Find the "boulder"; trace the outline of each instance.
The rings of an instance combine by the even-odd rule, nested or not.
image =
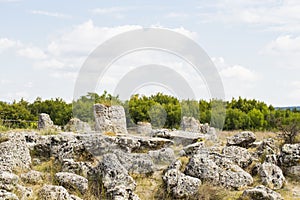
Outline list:
[[[182,156],[185,156],[183,155],[189,156],[199,153],[201,149],[205,147],[205,146],[204,142],[197,142],[192,144],[191,144],[184,147],[183,150]]]
[[[53,199],[60,200],[71,200],[71,198],[69,194],[65,188],[61,186],[47,185],[45,185],[39,190],[38,195],[38,199],[43,200],[55,200]]]
[[[68,191],[73,192],[79,191],[82,195],[83,194],[87,191],[88,187],[88,181],[87,179],[83,177],[72,173],[64,172],[60,172],[55,174],[56,181],[62,186],[68,190]]]
[[[79,162],[75,161],[72,159],[63,159],[61,164],[62,166],[61,171],[63,172],[67,172],[76,174],[81,176],[86,177],[88,176],[88,172],[93,168],[92,163],[88,162]]]
[[[259,145],[257,148],[257,149],[256,153],[258,157],[262,156],[263,155],[268,155],[275,154],[280,151],[279,150],[278,147],[276,147],[274,139],[270,138],[266,139],[264,139]]]
[[[239,166],[243,168],[245,168],[249,166],[252,162],[252,158],[251,154],[247,151],[247,149],[237,146],[227,146],[223,148],[222,153],[223,154],[229,159],[235,163]]]
[[[162,149],[151,151],[148,152],[148,154],[152,159],[156,165],[168,165],[174,161],[175,159],[175,155],[173,149],[169,148],[162,148]]]
[[[295,166],[299,165],[300,161],[300,143],[296,143],[298,144],[287,144],[283,145],[282,149],[281,150],[280,158],[279,159],[282,166],[287,167]]]
[[[19,180],[19,177],[16,175],[12,173],[8,172],[0,172],[0,189],[3,189],[9,191],[13,191]]]
[[[90,132],[91,130],[91,129],[90,125],[86,122],[84,122],[77,118],[73,118],[64,126],[64,130],[66,131],[77,132]]]
[[[285,182],[285,178],[283,175],[282,171],[279,167],[274,164],[265,162],[260,166],[259,173],[263,184],[270,188],[271,189],[276,189],[274,190],[280,189],[284,186]]]
[[[238,146],[246,148],[250,147],[252,144],[256,139],[256,138],[253,132],[247,131],[243,131],[227,139],[227,146]]]
[[[10,132],[7,136],[8,140],[5,142],[0,143],[0,171],[8,171],[10,172],[15,169],[29,169],[31,164],[31,159],[29,150],[26,144],[26,141],[23,133],[21,132],[18,133],[14,132]]]
[[[181,125],[180,125],[182,130],[185,131],[192,132],[196,132],[200,133],[201,131],[200,127],[201,125],[199,121],[200,120],[198,120],[193,117],[187,117],[185,116],[182,118]]]
[[[118,159],[120,162],[129,173],[140,174],[152,174],[154,171],[154,164],[151,158],[148,154],[142,153],[127,153],[120,150],[115,150],[114,153],[118,158]]]
[[[151,123],[147,122],[138,122],[137,125],[137,133],[140,134],[150,136],[152,132],[152,127]]]
[[[199,153],[201,154],[196,154],[191,157],[187,165],[185,170],[185,174],[198,178],[202,181],[206,181],[211,183],[215,185],[219,185],[228,188],[232,188],[237,189],[249,185],[253,184],[253,179],[250,174],[246,172],[241,168],[223,155],[215,153]]]
[[[173,198],[185,198],[187,199],[197,194],[200,184],[201,186],[201,181],[200,179],[189,176],[186,175],[179,170],[181,163],[180,161],[177,161],[173,164],[164,172],[163,179],[167,187],[167,191],[172,194]]]
[[[126,123],[126,118],[124,108],[121,106],[108,106],[101,104],[95,104],[94,106],[95,126],[95,130],[103,133],[108,132],[112,132],[118,134],[127,134]]]
[[[23,183],[36,184],[42,183],[43,181],[43,177],[42,173],[37,171],[32,170],[24,174],[21,174],[20,177]]]
[[[60,127],[59,127],[55,125],[54,124],[49,115],[45,113],[41,113],[40,115],[39,113],[38,124],[38,129],[41,130],[52,130],[50,129],[56,130],[60,130]]]
[[[136,198],[136,194],[135,196],[134,192],[136,185],[136,184],[132,177],[128,176],[128,172],[126,169],[120,162],[115,154],[110,153],[104,155],[101,162],[96,166],[90,174],[89,179],[89,180],[99,182],[99,177],[102,181],[103,186],[106,191],[107,197],[109,199],[132,199]]]
[[[1,199],[6,200],[19,200],[19,198],[13,193],[9,192],[5,190],[0,189],[0,199],[3,200]]]
[[[248,189],[243,192],[242,197],[250,200],[283,200],[283,199],[280,194],[262,185],[258,186],[257,186],[254,188]]]
[[[14,191],[16,191],[16,193],[20,196],[20,200],[25,200],[32,199],[33,193],[33,189],[29,187],[25,187],[21,185],[16,185],[16,187]]]

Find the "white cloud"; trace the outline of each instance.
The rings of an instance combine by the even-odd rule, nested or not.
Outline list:
[[[23,57],[31,59],[35,59],[38,60],[47,58],[47,56],[40,48],[34,47],[26,47],[21,49],[20,49],[17,51],[18,55],[22,56]]]
[[[127,7],[112,7],[108,8],[96,8],[91,10],[92,13],[95,14],[109,14],[119,12],[127,11],[131,8]]]
[[[229,78],[236,79],[240,81],[253,81],[257,80],[258,76],[252,71],[242,66],[238,65],[234,65],[234,66],[224,69],[220,71],[221,76],[225,78]]]
[[[200,6],[199,8],[201,11],[199,15],[205,23],[210,21],[228,23],[243,23],[251,25],[257,25],[261,28],[265,30],[288,31],[300,31],[300,23],[299,25],[300,17],[299,13],[300,7],[300,2],[293,0],[281,0],[283,1],[273,0],[261,1],[255,0],[251,1],[251,0],[238,1],[230,0],[218,0],[217,3],[213,3],[207,7]]]
[[[51,17],[60,18],[68,19],[72,18],[72,16],[61,13],[56,12],[52,12],[41,10],[33,10],[29,12],[36,15],[42,15]]]
[[[10,48],[21,46],[21,43],[18,41],[13,40],[6,38],[0,38],[0,52]]]
[[[299,69],[300,67],[300,36],[296,37],[292,37],[291,35],[283,35],[285,36],[280,36],[274,40],[267,44],[261,49],[259,53],[264,56],[273,61],[274,62],[274,66],[287,69]]]

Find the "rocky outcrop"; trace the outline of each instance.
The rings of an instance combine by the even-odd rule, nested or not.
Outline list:
[[[219,185],[228,188],[232,188],[237,189],[249,185],[253,183],[253,179],[250,174],[246,172],[241,168],[228,159],[224,155],[213,153],[201,153],[192,156],[189,161],[188,165],[187,165],[185,170],[185,174],[198,178],[204,182],[209,182],[215,185]]]
[[[168,165],[174,161],[175,159],[175,155],[173,149],[169,148],[162,148],[162,149],[151,151],[148,152],[148,154],[152,159],[154,163],[154,164],[159,165]]]
[[[62,164],[61,171],[63,172],[67,172],[76,174],[81,176],[86,177],[88,176],[88,172],[93,168],[92,163],[89,162],[75,161],[72,159],[63,159],[62,162],[61,166]]]
[[[102,160],[94,169],[89,178],[89,180],[93,180],[95,181],[102,180],[103,187],[105,188],[108,200],[109,199],[138,199],[138,198],[134,193],[134,189],[135,191],[136,184],[132,177],[128,176],[128,172],[126,169],[119,161],[116,155],[114,154],[105,154],[102,159]]]
[[[112,132],[118,134],[127,134],[126,124],[126,120],[124,108],[121,106],[108,106],[101,104],[95,104],[94,107],[94,113],[96,126],[95,124],[95,130],[103,133],[108,132]]]
[[[48,185],[44,185],[39,191],[38,194],[38,198],[41,200],[54,200],[52,199],[61,200],[71,200],[71,198],[69,194],[65,188],[61,186]]]
[[[287,167],[295,166],[299,165],[300,159],[300,143],[296,143],[298,144],[287,144],[283,145],[282,150],[281,148],[280,162],[282,166]]]
[[[60,185],[67,189],[68,191],[73,192],[79,192],[82,194],[83,194],[87,191],[88,187],[88,180],[85,178],[81,176],[71,173],[64,172],[60,172],[55,174],[55,177],[59,185]]]
[[[0,143],[0,171],[7,171],[11,172],[14,169],[29,169],[31,164],[31,159],[29,150],[27,147],[25,138],[23,132],[17,133],[12,132],[7,134],[7,141]]]
[[[20,175],[20,177],[23,183],[36,184],[38,184],[42,182],[43,181],[43,177],[42,173],[34,170],[32,170],[28,172]]]
[[[0,172],[0,189],[3,189],[9,191],[13,191],[19,180],[19,177],[17,175],[7,172]]]
[[[245,131],[243,132],[241,132],[227,139],[227,146],[238,146],[246,148],[250,147],[252,144],[256,139],[256,138],[253,132]]]
[[[272,189],[276,189],[274,190],[280,189],[284,186],[285,182],[285,178],[283,175],[282,171],[279,167],[272,163],[267,163],[265,162],[260,166],[259,173],[263,184]]]
[[[203,149],[205,146],[204,142],[197,142],[192,144],[191,144],[184,147],[181,153],[182,156],[189,156],[200,153],[201,149]]]
[[[186,175],[179,170],[181,166],[181,161],[177,161],[171,165],[165,172],[163,176],[163,179],[167,187],[167,191],[172,194],[173,198],[186,198],[186,199],[195,195],[198,191],[199,186],[201,185],[201,181],[200,179],[189,176]]]
[[[201,125],[199,121],[200,120],[198,120],[193,117],[188,117],[184,116],[181,121],[181,129],[184,131],[192,132],[196,132],[200,133],[201,131],[200,126],[201,128]]]
[[[115,154],[122,165],[129,173],[140,174],[152,174],[154,171],[154,164],[151,158],[148,154],[142,153],[126,153],[122,151],[118,150],[115,150],[114,153]]]
[[[64,130],[66,131],[77,132],[90,132],[91,130],[91,129],[90,125],[86,122],[84,122],[77,118],[73,118],[64,126]]]
[[[239,166],[243,168],[245,168],[249,166],[252,162],[252,158],[251,154],[247,151],[247,149],[237,146],[227,146],[223,148],[222,153],[223,154],[229,159],[235,163]]]
[[[7,200],[19,200],[19,198],[13,193],[9,192],[5,190],[0,189],[0,199]]]
[[[152,127],[151,123],[147,122],[138,122],[137,125],[136,130],[137,128],[137,132],[138,134],[150,136],[152,132]]]
[[[262,185],[258,186],[257,186],[254,188],[248,189],[243,192],[242,197],[251,200],[260,200],[258,199],[265,200],[283,200],[283,199],[280,194]]]
[[[55,125],[54,124],[49,115],[45,113],[41,113],[40,115],[39,113],[38,124],[38,129],[41,130],[45,130],[43,129],[49,130],[53,129],[54,130],[60,130],[60,127],[59,127]]]
[[[258,157],[264,155],[268,155],[275,154],[280,151],[279,150],[278,147],[276,147],[274,139],[270,138],[266,139],[264,139],[258,147],[256,152],[258,156]]]

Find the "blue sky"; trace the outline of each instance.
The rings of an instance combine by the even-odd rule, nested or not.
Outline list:
[[[31,102],[38,96],[45,99],[53,97],[61,97],[69,101],[73,98],[74,85],[78,72],[84,61],[91,52],[104,41],[120,33],[144,27],[157,27],[170,29],[181,33],[195,40],[207,53],[218,68],[225,90],[226,99],[239,96],[258,99],[277,106],[300,105],[300,2],[296,0],[268,0],[264,1],[252,0],[236,1],[232,0],[194,1],[181,1],[177,0],[167,1],[125,1],[66,1],[0,0],[0,66],[1,70],[0,79],[0,101],[11,101],[23,97]],[[150,59],[154,57],[158,63],[176,66],[180,73],[193,84],[193,76],[187,69],[186,64],[169,56],[155,52],[140,52],[126,57],[109,70],[102,83],[99,83],[99,91],[105,89],[112,93],[121,76],[130,71],[130,66],[138,66],[147,62],[154,62]],[[138,91],[142,93],[153,92],[156,88],[145,88]],[[208,92],[203,90],[203,95],[198,97],[209,98]],[[120,66],[128,66],[128,70],[120,72]],[[205,89],[200,83],[197,87]]]

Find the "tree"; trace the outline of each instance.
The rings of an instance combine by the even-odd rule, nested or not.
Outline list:
[[[291,116],[290,117],[284,120],[278,120],[277,125],[278,128],[280,132],[279,131],[279,136],[282,140],[283,138],[284,143],[291,144],[298,142],[297,139],[296,141],[298,135],[300,132],[300,117],[299,113],[293,113],[289,115]]]

